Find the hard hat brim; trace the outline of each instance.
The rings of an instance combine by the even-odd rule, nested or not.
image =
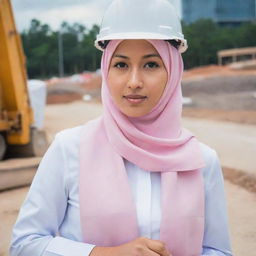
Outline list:
[[[175,40],[180,42],[180,44],[178,48],[179,52],[181,53],[185,52],[188,47],[187,45],[187,41],[183,38],[178,36],[169,37],[165,35],[157,33],[149,33],[142,32],[138,32],[134,33],[116,33],[109,35],[108,35],[101,37],[99,35],[95,41],[95,47],[100,50],[104,52],[104,48],[101,46],[103,45],[98,43],[101,42],[112,40],[118,40],[137,39],[143,39],[148,40],[146,39],[166,40]]]

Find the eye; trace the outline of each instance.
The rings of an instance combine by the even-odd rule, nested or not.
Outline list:
[[[126,68],[128,65],[124,62],[119,62],[115,64],[114,63],[114,67],[121,69]]]
[[[149,62],[145,64],[145,67],[148,68],[152,69],[153,68],[158,68],[159,66],[160,65],[156,62]]]

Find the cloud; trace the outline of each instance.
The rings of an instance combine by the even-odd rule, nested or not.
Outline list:
[[[16,9],[20,11],[24,11],[29,9],[31,11],[37,11],[37,10],[41,11],[45,11],[51,9],[58,9],[63,7],[64,6],[66,7],[71,6],[82,5],[80,4],[86,5],[94,0],[36,0],[38,1],[32,0],[12,0],[12,4],[14,5]]]
[[[60,24],[64,21],[71,23],[77,22],[82,24],[89,28],[94,24],[100,24],[101,19],[105,10],[112,0],[35,0],[12,0],[13,9],[17,27],[19,31],[29,28],[30,23],[33,18],[35,18],[39,20],[43,23],[49,24],[53,30],[58,30]],[[170,0],[175,6],[179,8],[180,0]]]
[[[25,27],[29,26],[31,19],[35,18],[39,20],[43,23],[49,24],[53,30],[58,30],[58,29],[63,21],[68,21],[66,22],[72,23],[76,22],[81,23],[89,27],[94,24],[100,24],[101,12],[99,9],[90,7],[83,5],[76,5],[71,8],[68,6],[56,9],[49,9],[45,11],[35,10],[24,10],[22,16],[17,16],[16,22],[19,29],[20,30]],[[24,20],[23,15],[26,17],[26,21]]]
[[[66,0],[37,0],[35,5],[35,0],[13,0],[12,3],[17,27],[19,31],[21,31],[28,28],[32,19],[35,18],[39,20],[44,23],[49,24],[53,30],[57,30],[60,26],[60,24],[64,21],[71,23],[77,22],[82,24],[89,28],[94,24],[100,24],[103,13],[105,9],[112,0],[72,0],[74,1]]]

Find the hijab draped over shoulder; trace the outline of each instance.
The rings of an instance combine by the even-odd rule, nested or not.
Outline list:
[[[204,201],[203,180],[200,168],[204,167],[203,157],[197,140],[192,133],[185,129],[181,125],[182,98],[181,87],[181,78],[183,70],[183,62],[180,53],[166,41],[158,40],[148,40],[158,52],[162,59],[168,73],[168,81],[161,99],[151,112],[141,117],[129,117],[120,112],[112,100],[107,82],[108,70],[112,56],[121,40],[112,40],[108,45],[102,56],[101,68],[103,81],[102,90],[103,116],[86,124],[83,131],[80,149],[80,167],[79,188],[81,225],[84,241],[99,246],[114,246],[129,242],[139,237],[136,210],[124,163],[124,159],[128,160],[146,171],[153,172],[159,172],[161,176],[161,213],[160,240],[164,242],[173,255],[178,256],[200,255],[202,247],[204,224]]]

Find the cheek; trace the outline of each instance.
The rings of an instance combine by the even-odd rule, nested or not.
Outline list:
[[[107,81],[109,89],[111,95],[114,100],[120,95],[120,91],[122,90],[122,82],[119,76],[117,76],[110,72],[108,76]]]
[[[167,83],[168,77],[168,75],[166,71],[164,70],[160,72],[151,79],[151,83],[152,87],[154,90],[155,95],[159,96],[160,97],[163,93],[165,89]]]
[[[161,86],[163,90],[163,92],[167,84],[168,80],[168,73],[165,71],[164,71],[161,77],[161,82],[160,80]]]
[[[163,71],[162,69],[162,73],[160,81],[161,86],[162,90],[161,96],[162,95],[166,87],[168,80],[168,73],[165,68]]]

